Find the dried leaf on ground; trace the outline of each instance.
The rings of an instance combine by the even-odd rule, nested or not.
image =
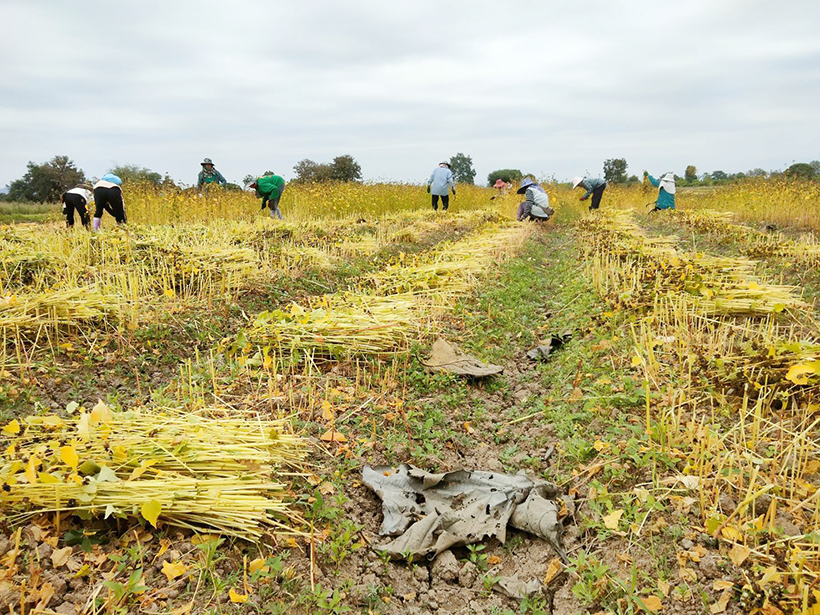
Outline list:
[[[172,563],[165,561],[162,566],[162,573],[171,581],[183,575],[189,569],[186,565],[180,562],[176,562]]]

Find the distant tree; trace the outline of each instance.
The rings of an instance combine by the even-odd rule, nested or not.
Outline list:
[[[785,172],[786,175],[792,177],[802,179],[812,179],[816,176],[816,172],[813,166],[808,163],[794,163]]]
[[[764,177],[768,174],[767,173],[764,169],[760,168],[756,168],[748,171],[746,174],[749,177]]]
[[[697,169],[695,165],[688,165],[685,170],[684,179],[688,181],[697,181],[698,177],[697,173]]]
[[[711,173],[711,179],[715,181],[720,181],[727,180],[728,178],[728,174],[721,170],[716,170]]]
[[[820,160],[814,160],[809,163],[815,171],[816,175],[820,175]]]
[[[627,184],[631,185],[632,184],[638,183],[639,181],[638,177],[636,175],[632,175],[627,178]]]
[[[342,181],[356,181],[361,179],[361,167],[351,155],[343,155],[335,157],[332,164],[318,163],[309,159],[304,159],[296,164],[293,168],[296,175],[294,181],[302,183],[313,183],[333,180]]]
[[[351,155],[342,155],[334,158],[331,167],[331,179],[338,181],[349,182],[362,180],[362,172],[360,166]]]
[[[746,178],[746,174],[742,172],[738,172],[730,175],[729,174],[729,179],[732,181],[737,181],[742,180]]]
[[[60,195],[66,190],[85,181],[84,173],[66,156],[56,156],[50,161],[42,164],[28,163],[26,174],[20,179],[13,181],[9,186],[8,200],[17,201],[53,202],[59,200]]]
[[[146,181],[158,185],[163,182],[163,177],[161,174],[144,167],[140,167],[136,165],[119,165],[112,168],[110,172],[118,176],[126,183],[138,181]]]
[[[603,168],[605,180],[610,183],[625,183],[627,180],[627,170],[628,166],[627,161],[623,158],[616,159],[609,159],[604,162]]]
[[[520,181],[525,176],[520,169],[501,169],[491,172],[488,176],[488,185],[491,186],[499,179],[506,182],[512,183]]]
[[[476,172],[474,168],[471,156],[464,155],[463,153],[457,153],[456,155],[451,157],[449,161],[451,166],[451,170],[455,178],[455,181],[459,183],[474,184]]]

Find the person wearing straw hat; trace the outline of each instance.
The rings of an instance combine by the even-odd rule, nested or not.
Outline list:
[[[438,166],[432,173],[427,183],[427,192],[432,195],[432,206],[434,210],[438,210],[439,197],[442,203],[442,209],[447,212],[449,205],[449,191],[452,190],[454,199],[456,195],[455,182],[454,177],[448,162],[441,162]]]
[[[521,183],[521,187],[517,190],[517,194],[524,194],[526,198],[519,206],[517,216],[517,221],[532,220],[542,222],[546,221],[554,214],[554,210],[549,206],[549,197],[541,186],[529,178],[524,178]]]
[[[201,164],[202,168],[198,175],[197,183],[197,187],[201,189],[204,187],[208,188],[210,184],[226,185],[227,183],[225,179],[219,171],[215,169],[213,162],[210,158],[205,158]]]
[[[95,212],[93,220],[93,231],[99,231],[101,227],[101,222],[104,210],[114,217],[118,225],[123,225],[126,221],[126,216],[124,206],[124,201],[121,187],[122,181],[118,176],[111,173],[106,173],[93,187],[93,193],[95,204]]]
[[[90,185],[80,184],[66,191],[60,196],[60,200],[63,205],[62,213],[65,215],[67,228],[73,227],[74,223],[74,214],[75,210],[79,214],[81,222],[84,227],[89,228],[90,222],[87,206],[91,203],[93,196]]]
[[[658,198],[653,204],[655,208],[651,211],[658,211],[666,209],[675,209],[675,200],[676,186],[674,174],[669,172],[657,179],[644,170],[644,177],[648,179],[651,184],[659,189]]]
[[[584,201],[592,197],[592,200],[589,209],[591,211],[599,208],[601,199],[604,191],[607,186],[607,182],[599,178],[575,177],[573,180],[573,190],[581,186],[587,191],[579,200]]]
[[[269,208],[270,217],[282,220],[283,216],[279,208],[279,203],[285,188],[285,182],[283,177],[277,175],[270,171],[267,172],[252,182],[249,187],[256,190],[256,196],[262,199],[261,209]]]

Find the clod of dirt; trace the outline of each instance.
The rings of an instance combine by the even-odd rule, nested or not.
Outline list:
[[[429,572],[426,567],[420,566],[416,566],[413,571],[413,575],[415,579],[421,582],[428,582],[429,578]]]
[[[0,556],[5,555],[11,547],[11,542],[7,536],[0,536]]]
[[[473,586],[477,579],[478,573],[476,565],[472,562],[467,561],[461,568],[458,574],[458,582],[462,587],[469,588]]]
[[[54,608],[53,611],[62,615],[75,615],[77,612],[75,605],[69,602],[63,602]]]
[[[438,555],[433,562],[432,569],[433,576],[437,579],[446,582],[453,582],[459,577],[459,567],[457,559],[451,551],[447,550]]]

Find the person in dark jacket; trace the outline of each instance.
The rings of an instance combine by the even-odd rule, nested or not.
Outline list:
[[[71,228],[74,224],[74,211],[78,213],[83,226],[89,228],[90,224],[90,220],[87,207],[93,199],[93,195],[89,186],[84,184],[80,184],[73,188],[68,190],[61,195],[60,200],[63,205],[62,211],[66,218],[66,227]]]
[[[591,211],[599,208],[603,193],[607,186],[607,182],[599,178],[575,177],[573,180],[573,190],[582,186],[587,192],[578,200],[584,201],[592,197],[592,200],[589,209]]]
[[[111,173],[107,173],[93,186],[93,190],[95,205],[95,212],[93,222],[93,231],[100,231],[103,212],[106,211],[114,217],[118,225],[123,225],[126,221],[126,216],[124,206],[124,201],[121,188],[122,180],[117,176]]]

